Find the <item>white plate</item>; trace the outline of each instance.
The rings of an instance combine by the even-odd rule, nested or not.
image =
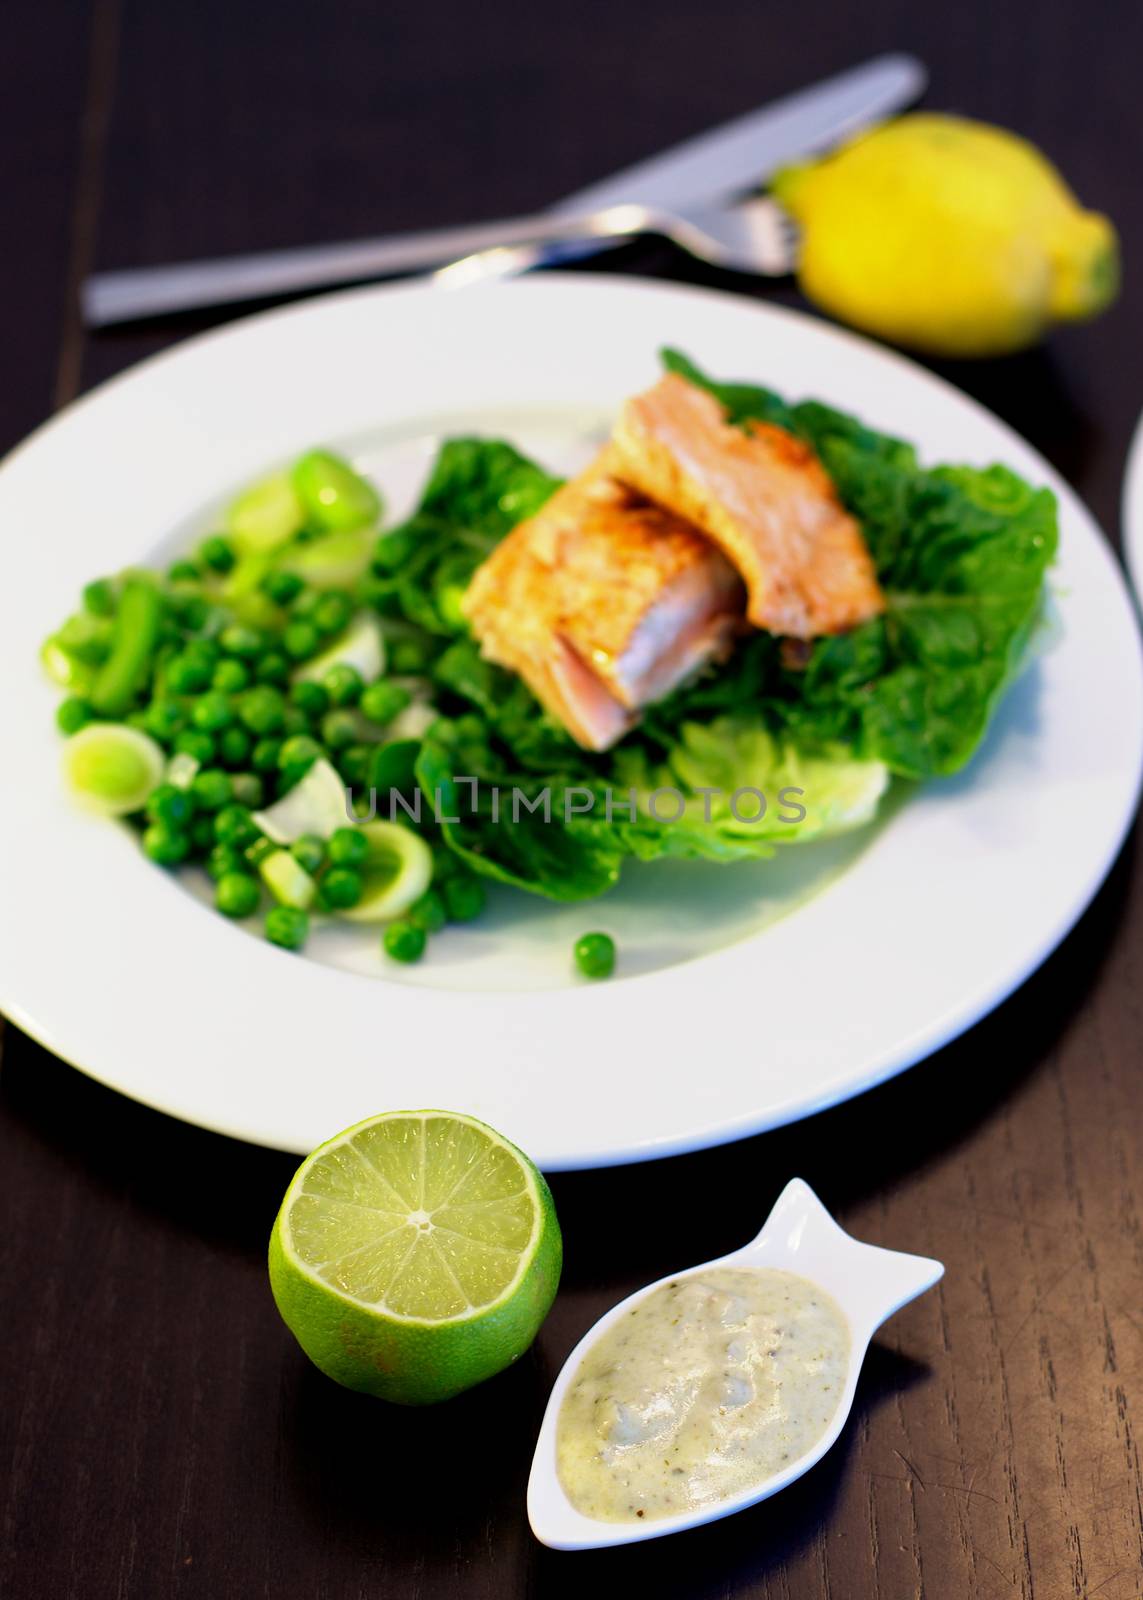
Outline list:
[[[1125,478],[1121,516],[1123,554],[1137,595],[1143,602],[1143,415],[1141,415],[1130,449]]]
[[[470,1111],[505,1131],[548,1169],[589,1167],[698,1148],[786,1122],[860,1092],[932,1051],[996,1005],[1038,965],[1075,922],[1105,874],[1135,810],[1143,735],[1143,677],[1135,619],[1109,550],[1087,513],[1041,458],[978,405],[896,356],[810,319],[717,294],[639,282],[552,276],[449,293],[418,286],[353,291],[251,319],[185,344],[97,391],[40,432],[0,469],[0,515],[8,564],[0,590],[5,776],[0,803],[0,1005],[51,1050],[123,1092],[178,1116],[264,1144],[302,1151],[361,1117],[384,1108],[431,1105]],[[369,932],[317,937],[313,959],[288,956],[215,915],[142,858],[126,831],[75,813],[60,788],[52,690],[38,676],[37,648],[91,576],[173,551],[238,484],[318,440],[351,449],[398,499],[411,495],[436,435],[460,428],[509,434],[559,468],[580,463],[623,397],[654,379],[658,345],[677,343],[711,371],[829,400],[918,443],[925,460],[1003,461],[1061,497],[1060,638],[1011,692],[982,752],[962,776],[930,785],[863,838],[748,867],[636,869],[608,900],[568,910],[520,896],[500,899],[486,923],[440,935],[420,968],[385,968]],[[617,932],[624,978],[589,987],[570,977],[571,939],[594,926]]]

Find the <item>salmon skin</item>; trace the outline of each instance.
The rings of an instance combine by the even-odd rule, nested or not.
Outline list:
[[[641,707],[661,698],[705,662],[725,657],[743,625],[744,591],[737,573],[713,543],[672,512],[614,477],[615,457],[609,447],[581,474],[564,485],[535,516],[516,527],[477,570],[464,598],[463,610],[487,658],[518,673],[543,704],[585,749],[604,751],[633,726]]]
[[[742,575],[748,592],[747,617],[754,626],[801,640],[841,632],[882,612],[885,603],[858,523],[845,511],[821,462],[808,444],[778,426],[754,421],[744,429],[728,424],[715,396],[672,373],[624,405],[613,435],[615,471],[622,480],[707,534]]]

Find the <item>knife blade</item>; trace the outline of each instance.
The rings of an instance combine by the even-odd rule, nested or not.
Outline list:
[[[762,183],[782,162],[813,152],[909,103],[925,86],[926,70],[914,56],[895,54],[880,57],[718,127],[567,197],[545,215],[567,219],[623,202],[667,209],[699,199],[718,199]],[[87,327],[102,327],[139,318],[294,293],[365,280],[402,267],[401,237],[397,236],[93,275],[82,285],[81,304]],[[498,251],[490,258],[494,274],[518,271],[560,255],[581,254],[602,242],[530,246],[525,233],[520,246]],[[482,233],[498,226],[490,223],[463,230],[440,230],[441,244],[462,234],[473,243],[451,253],[478,263]]]
[[[927,71],[918,58],[904,53],[889,53],[790,94],[574,192],[551,209],[560,214],[580,213],[627,202],[668,210],[698,201],[715,201],[764,184],[780,166],[796,157],[812,154],[881,119],[920,97],[927,83]]]
[[[782,98],[574,192],[550,209],[561,216],[632,203],[669,210],[701,200],[707,202],[730,198],[750,188],[759,189],[779,167],[794,158],[811,155],[919,100],[927,85],[928,71],[919,59],[906,53],[887,53]],[[558,265],[612,249],[627,241],[601,236],[591,240],[533,242],[474,253],[438,270],[433,277],[445,287],[519,275],[538,267]]]

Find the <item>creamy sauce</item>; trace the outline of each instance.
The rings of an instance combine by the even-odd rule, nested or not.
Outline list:
[[[574,1506],[585,1515],[611,1521],[659,1518],[717,1503],[761,1483],[805,1454],[828,1428],[844,1391],[850,1355],[849,1331],[842,1311],[825,1291],[804,1277],[780,1270],[724,1268],[672,1280],[646,1297],[597,1340],[582,1360],[563,1401],[556,1429],[559,1481]]]

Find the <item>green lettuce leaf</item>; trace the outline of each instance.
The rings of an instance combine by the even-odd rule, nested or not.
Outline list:
[[[890,778],[883,763],[807,756],[768,732],[757,714],[747,710],[735,716],[682,725],[667,758],[656,761],[648,744],[633,739],[602,758],[579,753],[565,768],[541,775],[515,767],[488,724],[470,714],[436,725],[422,746],[415,771],[424,795],[440,816],[445,842],[478,873],[563,901],[597,896],[616,881],[624,857],[702,859],[725,862],[770,856],[777,844],[836,834],[871,821]]]
[[[754,694],[792,738],[819,747],[847,746],[863,758],[883,761],[896,773],[915,778],[955,772],[973,755],[1005,690],[1021,666],[1041,615],[1045,574],[1057,550],[1056,504],[1050,490],[1033,488],[1003,466],[920,468],[911,447],[814,401],[788,407],[768,390],[713,383],[678,353],[666,352],[665,364],[715,393],[738,424],[754,418],[776,422],[807,438],[818,451],[845,504],[861,524],[887,598],[886,614],[844,634],[814,642],[800,671],[787,670],[775,645],[747,647],[748,655],[730,670],[738,694]],[[671,710],[676,717],[711,704],[708,690],[701,684],[679,696]]]
[[[445,843],[476,873],[555,900],[575,901],[597,897],[616,883],[625,851],[617,834],[575,830],[563,824],[567,780],[515,771],[487,745],[439,724],[423,742],[415,771],[424,796],[438,814]]]
[[[459,437],[443,443],[417,508],[406,522],[385,535],[408,540],[413,552],[401,568],[396,583],[396,601],[407,620],[435,635],[452,636],[466,632],[458,604],[476,568],[514,525],[534,514],[562,482],[503,441]]]
[[[483,660],[460,615],[459,599],[475,568],[519,520],[536,512],[559,483],[502,441],[452,440],[443,447],[417,511],[401,530],[409,553],[393,578],[401,612],[441,642],[430,669],[435,701],[443,714],[420,745],[414,770],[422,792],[441,807],[443,839],[475,872],[567,902],[592,898],[616,882],[625,860],[667,857],[729,861],[765,857],[777,847],[863,825],[873,816],[892,774],[918,779],[959,769],[977,748],[997,703],[1021,664],[1040,615],[1045,573],[1056,552],[1055,499],[1001,467],[920,467],[912,447],[816,401],[792,404],[756,385],[713,383],[678,353],[667,352],[665,364],[715,393],[737,424],[760,418],[788,428],[814,445],[867,539],[887,600],[886,614],[849,632],[791,651],[787,643],[760,631],[746,637],[730,659],[646,711],[639,725],[612,751],[599,755],[581,750],[516,675]],[[650,799],[656,789],[682,792],[682,815],[673,796]],[[745,794],[751,789],[766,795],[766,814]],[[458,777],[478,780],[475,805]],[[526,797],[512,818],[512,790]]]

